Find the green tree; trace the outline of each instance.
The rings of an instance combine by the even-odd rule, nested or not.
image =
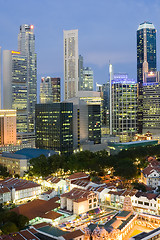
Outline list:
[[[18,229],[15,223],[11,222],[8,222],[4,224],[1,228],[1,229],[3,233],[3,234],[7,234],[15,232],[19,231],[18,230]]]

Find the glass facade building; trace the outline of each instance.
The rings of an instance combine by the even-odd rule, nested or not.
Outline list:
[[[62,154],[71,154],[73,151],[73,103],[53,103],[49,104],[36,104],[35,112],[36,132],[36,146],[37,148],[48,149],[52,149]]]
[[[154,134],[158,135],[160,128],[160,72],[154,72],[150,73],[145,73],[145,76],[143,86],[143,131],[145,134],[148,130],[149,131]]]
[[[87,67],[83,69],[83,82],[81,86],[81,90],[84,91],[93,91],[93,70],[89,67]]]
[[[3,92],[3,97],[4,109],[13,109],[17,110],[17,133],[27,133],[28,127],[27,129],[28,117],[28,103],[27,96],[28,92],[27,75],[27,57],[19,52],[7,50],[4,50],[3,53]]]
[[[145,23],[140,24],[137,31],[137,72],[138,92],[138,114],[137,112],[138,120],[138,132],[142,134],[143,128],[143,87],[144,73],[147,72],[156,71],[156,30],[153,24],[148,22],[143,22]]]
[[[37,102],[37,56],[35,52],[35,40],[34,27],[35,26],[31,25],[24,24],[20,26],[20,31],[18,35],[18,51],[20,52],[27,57],[27,75],[28,89],[27,93],[28,105],[28,131],[29,133],[34,132],[35,120],[35,105]]]
[[[118,75],[114,75],[114,79],[112,81],[111,91],[112,111],[112,133],[115,135],[120,137],[121,142],[126,142],[132,140],[133,136],[137,133],[137,84],[135,80],[130,80],[127,75],[123,74],[116,74]]]
[[[101,112],[100,105],[88,105],[88,138],[90,141],[94,141],[94,144],[98,144],[101,143]]]

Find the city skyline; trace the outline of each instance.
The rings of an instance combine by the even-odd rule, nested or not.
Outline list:
[[[63,30],[79,29],[79,52],[84,58],[84,64],[90,66],[94,72],[94,83],[104,83],[108,77],[108,67],[109,59],[114,66],[115,72],[127,72],[131,78],[136,78],[136,35],[135,33],[139,24],[145,21],[152,22],[159,33],[158,23],[160,19],[158,14],[160,5],[156,0],[151,2],[142,0],[140,3],[134,1],[118,0],[113,3],[109,1],[102,1],[99,3],[92,4],[92,1],[82,1],[81,4],[73,1],[66,2],[62,0],[60,4],[58,1],[45,1],[45,6],[42,0],[37,6],[37,1],[33,2],[29,1],[24,10],[23,6],[19,0],[13,3],[10,1],[2,3],[3,12],[1,12],[2,35],[0,44],[3,50],[6,49],[17,49],[17,36],[20,24],[34,24],[34,28],[36,37],[36,51],[38,54],[38,87],[40,82],[41,76],[47,75],[59,77],[63,78]],[[157,33],[157,70],[159,70],[159,60],[160,39]],[[72,14],[67,14],[67,9],[72,8]],[[19,12],[18,16],[13,15],[14,12]],[[45,11],[47,14],[43,17]]]

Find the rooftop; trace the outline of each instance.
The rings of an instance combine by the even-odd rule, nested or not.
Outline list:
[[[56,197],[47,201],[38,199],[32,201],[15,208],[10,211],[13,211],[17,213],[17,214],[21,214],[25,216],[30,220],[35,218],[38,217],[53,219],[53,220],[61,216],[61,214],[56,214],[56,213],[51,210],[53,210],[61,205],[58,203],[56,203],[57,199]]]
[[[85,174],[87,173],[82,172],[78,172],[76,173],[75,173],[69,176],[68,179],[70,180],[74,180],[82,178],[82,179],[85,178],[85,179],[89,178],[89,175]]]
[[[138,28],[138,30],[149,28],[150,29],[155,29],[154,25],[152,23],[145,21],[145,22],[140,24]]]
[[[55,151],[51,150],[42,149],[30,148],[24,148],[20,150],[19,150],[14,153],[4,152],[2,153],[2,157],[5,157],[17,159],[30,159],[39,157],[41,155],[45,155],[43,156],[48,157],[52,155],[57,154]]]

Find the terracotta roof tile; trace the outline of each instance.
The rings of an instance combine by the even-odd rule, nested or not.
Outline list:
[[[21,205],[18,207],[11,210],[12,211],[16,212],[17,214],[21,214],[27,217],[28,217],[29,220],[34,219],[36,217],[41,217],[46,213],[60,206],[59,202],[58,204],[57,202],[56,204],[57,198],[53,198],[47,201],[38,199],[37,199],[22,205]]]
[[[48,212],[42,215],[43,219],[44,218],[55,220],[55,219],[60,217],[63,215],[57,212],[51,211]]]
[[[69,176],[68,178],[69,180],[73,180],[81,178],[85,178],[88,179],[89,177],[90,176],[83,172],[78,172],[76,173],[75,173]]]
[[[83,235],[85,235],[85,233],[81,230],[80,229],[78,230],[64,234],[63,237],[65,240],[69,240],[79,237]]]

